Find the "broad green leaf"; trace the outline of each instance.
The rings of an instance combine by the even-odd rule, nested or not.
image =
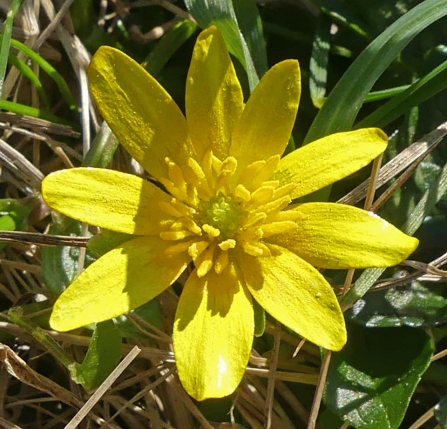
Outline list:
[[[42,270],[47,288],[52,293],[54,297],[58,297],[77,276],[78,270],[79,248],[68,246],[48,246],[42,248]],[[80,236],[81,232],[81,224],[68,218],[63,217],[59,217],[54,220],[48,234],[54,234],[72,236]],[[92,262],[92,257],[87,253],[85,266]]]
[[[103,256],[103,255],[126,241],[136,238],[135,235],[120,233],[103,229],[102,229],[100,234],[98,234],[90,238],[87,245],[89,250],[97,257]]]
[[[407,285],[366,294],[363,298],[356,302],[352,308],[345,314],[353,320],[366,326],[371,327],[397,327],[401,326],[420,327],[434,326],[438,324],[447,322],[447,285],[428,282],[419,282],[415,281]]]
[[[94,389],[98,387],[115,368],[121,356],[121,336],[118,329],[114,325],[113,321],[106,321],[98,323],[94,332],[86,355],[82,363],[74,365],[70,370],[75,381],[82,384],[88,389]]]
[[[377,80],[389,65],[413,38],[435,21],[447,15],[447,0],[426,0],[408,12],[391,25],[370,44],[358,57],[345,73],[330,94],[323,107],[315,119],[306,137],[305,143],[309,143],[317,139],[330,134],[351,129],[357,115],[367,95]]]
[[[429,365],[433,352],[434,346],[429,336],[423,330],[408,328],[380,328],[370,329],[352,325],[348,335],[349,342],[340,353],[333,354],[328,375],[325,397],[325,404],[347,423],[358,429],[398,429],[401,423],[413,393],[423,374]]]
[[[13,199],[2,199],[0,202],[0,231],[7,231],[24,230],[27,226],[26,218],[29,213],[31,208],[17,200]],[[6,247],[9,244],[0,240],[0,250]]]
[[[158,301],[154,299],[133,310],[132,312],[159,330],[163,330],[163,324],[161,311],[161,307]],[[115,325],[123,337],[132,338],[143,338],[148,339],[146,335],[140,330],[124,315],[115,318]],[[142,326],[143,330],[146,327]]]

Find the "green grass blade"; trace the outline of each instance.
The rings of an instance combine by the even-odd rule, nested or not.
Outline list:
[[[12,112],[20,115],[24,115],[42,119],[55,123],[69,126],[76,129],[76,126],[69,122],[50,113],[37,108],[6,100],[0,100],[0,109]]]
[[[16,56],[11,53],[10,52],[9,59],[10,64],[17,68],[18,71],[24,76],[32,83],[33,83],[35,87],[41,101],[44,104],[45,108],[49,109],[49,102],[45,92],[41,83],[38,77],[33,71],[25,62],[21,60]]]
[[[67,104],[71,110],[77,110],[77,105],[75,101],[67,83],[63,77],[57,71],[54,67],[38,54],[24,44],[12,38],[10,41],[11,46],[20,51],[26,55],[46,73],[53,79],[57,86],[62,96]],[[0,35],[0,41],[3,41],[4,36]]]
[[[358,57],[346,72],[335,87],[315,119],[305,139],[305,144],[330,134],[351,129],[355,119],[367,95],[376,81],[394,59],[413,38],[435,21],[447,15],[447,0],[426,0],[408,12],[391,25],[368,46]]]
[[[254,1],[250,0],[233,0],[233,4],[239,26],[246,41],[250,53],[253,60],[253,63],[258,76],[261,77],[267,71],[268,67],[266,49],[266,43],[263,34],[263,26],[258,9]]]
[[[151,75],[157,78],[163,68],[172,56],[192,35],[198,26],[189,20],[183,20],[170,29],[160,40],[147,57],[141,64]]]
[[[7,16],[3,26],[3,36],[1,40],[0,53],[0,99],[3,95],[3,85],[5,77],[9,54],[13,23],[14,18],[17,13],[25,0],[13,0],[8,10]]]
[[[254,62],[246,41],[240,29],[235,10],[231,0],[184,0],[188,9],[202,28],[205,28],[211,25],[216,25],[219,29],[225,40],[228,49],[240,62],[244,67],[246,71],[251,92],[255,88],[259,80],[258,74],[255,69]],[[258,28],[254,27],[250,29],[245,29],[246,34],[250,35],[258,33]],[[247,2],[251,2],[254,0],[243,0]],[[249,22],[253,25],[253,19]]]
[[[331,22],[326,15],[321,15],[318,22],[317,27],[312,46],[312,50],[309,69],[310,73],[309,86],[311,98],[315,107],[321,108],[324,103],[324,99],[326,92],[328,63],[330,47],[330,32]]]
[[[369,127],[373,126],[380,127],[384,127],[395,119],[407,112],[410,108],[418,105],[430,98],[447,87],[447,61],[445,61],[431,72],[413,84],[404,91],[393,98],[374,112],[355,125],[355,128]]]
[[[87,153],[81,165],[88,167],[105,168],[108,167],[119,144],[118,141],[105,121],[104,121],[100,129],[92,141],[90,150]]]

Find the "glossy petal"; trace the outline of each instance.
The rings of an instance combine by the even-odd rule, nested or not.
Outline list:
[[[282,247],[271,245],[272,256],[256,258],[241,252],[238,259],[247,287],[259,304],[276,319],[292,330],[308,340],[327,349],[337,351],[341,349],[346,342],[346,330],[342,312],[333,290],[324,278],[316,269],[293,253]]]
[[[336,269],[353,268],[386,267],[396,265],[409,256],[417,248],[418,240],[403,233],[383,219],[372,213],[351,206],[331,203],[307,203],[298,206],[295,210],[302,214],[302,218],[297,221],[298,228],[286,234],[269,237],[268,240],[289,249],[313,265],[319,267]]]
[[[254,315],[250,296],[231,262],[219,276],[213,270],[202,278],[198,278],[195,270],[188,278],[179,301],[174,328],[174,350],[179,376],[186,391],[197,400],[227,396],[235,390],[243,377],[252,345],[254,330]]]
[[[230,150],[230,154],[238,160],[238,164],[243,167],[257,160],[265,160],[274,155],[281,155],[287,145],[294,124],[300,97],[300,70],[298,62],[294,60],[286,60],[272,67],[262,78],[249,99],[235,129]]]
[[[151,183],[135,176],[107,169],[81,168],[75,168],[55,172],[47,176],[42,182],[42,194],[47,204],[54,209],[74,219],[114,231],[130,234],[141,235],[159,234],[160,230],[158,223],[168,216],[159,208],[159,202],[169,202],[171,197]]]
[[[233,128],[243,109],[243,97],[242,90],[222,36],[216,27],[210,27],[199,35],[195,46],[187,80],[186,93],[186,112],[191,140],[201,161],[206,149],[211,148],[214,154],[222,160],[228,156]]]
[[[177,105],[159,83],[137,63],[122,52],[110,47],[103,46],[96,52],[89,66],[88,73],[91,93],[99,110],[120,142],[139,163],[149,172],[157,178],[166,177],[167,168],[164,157],[169,157],[178,164],[182,165],[186,163],[187,157],[193,154],[193,149],[188,136],[188,130],[186,120]]]
[[[339,133],[328,136],[311,143],[289,154],[281,159],[278,169],[274,174],[274,178],[285,184],[292,182],[298,185],[291,195],[292,199],[306,195],[323,188],[353,173],[368,164],[387,148],[387,137],[380,129],[370,128],[347,132]]]
[[[62,294],[56,302],[50,320],[51,327],[59,331],[68,331],[95,322],[100,322],[123,314],[151,300],[172,284],[184,270],[190,259],[182,253],[175,256],[168,256],[163,252],[170,244],[156,237],[141,237],[124,243],[100,258],[86,269]]]

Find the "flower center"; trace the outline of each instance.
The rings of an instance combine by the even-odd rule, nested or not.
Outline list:
[[[220,231],[220,238],[224,240],[226,239],[233,238],[240,232],[243,223],[244,213],[240,203],[236,202],[233,198],[234,197],[221,195],[212,198],[208,201],[203,201],[200,205],[200,224],[208,224]]]
[[[258,257],[271,255],[267,237],[295,228],[298,212],[291,210],[284,210],[291,201],[290,194],[296,185],[292,184],[280,185],[278,180],[269,180],[279,163],[279,156],[273,156],[267,159],[254,162],[241,171],[237,171],[237,160],[231,156],[222,161],[209,150],[199,164],[194,158],[189,158],[186,165],[179,166],[167,157],[168,177],[160,180],[172,197],[169,203],[161,202],[160,206],[168,217],[160,223],[160,238],[174,242],[166,251],[170,255],[186,251],[191,257],[197,269],[197,276],[202,277],[212,269],[219,274],[225,269],[230,259],[229,255],[236,247],[248,254]]]

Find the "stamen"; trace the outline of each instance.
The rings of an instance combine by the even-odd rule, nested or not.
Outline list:
[[[159,202],[159,206],[165,213],[177,218],[183,216],[183,214],[175,208],[173,204],[164,202]]]
[[[270,252],[268,248],[260,242],[255,242],[257,243],[244,243],[243,246],[244,251],[248,254],[254,256],[258,257],[263,256],[270,256]]]
[[[252,178],[259,173],[265,164],[266,161],[262,160],[260,160],[248,165],[242,173],[239,179],[240,182],[245,183],[250,183]]]
[[[228,252],[226,251],[220,251],[217,257],[216,258],[214,265],[214,269],[217,274],[221,274],[226,267],[227,267],[229,258],[228,257]]]
[[[248,216],[245,222],[244,223],[244,227],[250,227],[261,224],[264,222],[267,217],[267,216],[264,212],[260,212],[256,213],[257,212],[253,212],[248,215]]]
[[[259,205],[260,204],[264,204],[271,200],[274,194],[275,188],[271,186],[262,186],[257,189],[251,194],[251,204],[255,204]]]
[[[197,268],[197,274],[199,278],[207,274],[211,269],[213,265],[213,261],[214,253],[216,246],[214,242],[194,260],[194,262]]]
[[[195,243],[195,240],[191,240],[189,241],[180,243],[173,245],[169,247],[165,250],[165,254],[168,256],[173,256],[186,251]]]
[[[274,198],[278,198],[282,197],[286,195],[290,195],[290,194],[298,185],[294,183],[290,183],[288,184],[287,184],[275,189]]]
[[[188,217],[183,220],[183,223],[186,228],[192,232],[198,235],[202,235],[202,230],[192,219]]]
[[[291,200],[289,196],[285,196],[272,201],[271,201],[264,205],[260,206],[256,208],[256,211],[263,212],[267,214],[271,214],[273,212],[278,212],[285,208],[289,204]]]
[[[160,232],[159,236],[164,240],[171,241],[181,240],[189,236],[195,235],[191,231],[187,231],[183,230],[184,231],[164,231]]]
[[[249,165],[241,175],[240,182],[244,184],[248,190],[254,190],[260,187],[267,180],[271,177],[273,173],[276,169],[279,163],[280,158],[279,154],[274,156],[272,156],[265,161],[257,161]]]
[[[297,224],[295,222],[291,221],[284,221],[280,222],[273,222],[266,224],[262,225],[263,234],[264,238],[274,235],[286,232],[297,228]]]
[[[236,198],[240,198],[242,200],[246,202],[250,201],[251,197],[251,195],[249,191],[241,184],[238,184],[234,192]]]
[[[227,157],[222,164],[220,172],[217,178],[216,185],[217,190],[224,188],[227,192],[230,182],[230,180],[233,176],[237,168],[237,160],[233,157]]]
[[[203,226],[202,224],[202,230],[207,233],[210,239],[213,239],[219,236],[221,231],[208,224],[204,224]]]
[[[196,241],[191,244],[188,248],[188,253],[192,258],[194,261],[210,244],[210,242],[206,241]]]
[[[218,244],[218,246],[221,250],[226,251],[230,249],[232,249],[236,247],[236,241],[233,239],[228,239]]]
[[[295,221],[301,220],[304,218],[308,216],[297,210],[292,210],[288,209],[290,210],[284,210],[278,213],[275,218],[274,220],[283,221],[288,221],[286,220]]]

